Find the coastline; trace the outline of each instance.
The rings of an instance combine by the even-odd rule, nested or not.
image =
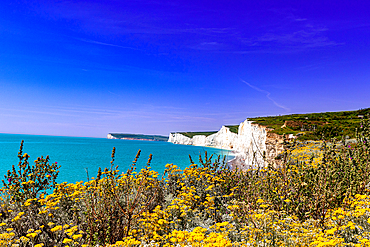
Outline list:
[[[168,142],[171,142],[175,144],[180,144],[198,146],[212,146],[216,148],[227,150],[230,152],[233,157],[227,161],[231,169],[237,169],[245,170],[257,166],[264,166],[265,161],[263,155],[264,152],[273,155],[278,151],[276,145],[279,141],[274,139],[272,145],[270,145],[271,139],[267,134],[268,130],[266,127],[255,124],[247,119],[238,125],[238,130],[232,129],[233,131],[227,126],[222,126],[218,132],[210,135],[195,135],[191,137],[185,136],[180,133],[170,133]]]

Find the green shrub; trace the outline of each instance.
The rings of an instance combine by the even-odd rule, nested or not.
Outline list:
[[[244,210],[256,209],[258,206],[257,200],[261,199],[268,203],[272,209],[279,211],[284,211],[290,215],[295,215],[302,221],[311,218],[319,220],[323,222],[329,210],[342,206],[346,198],[350,198],[357,194],[368,194],[370,183],[370,144],[370,122],[367,120],[362,122],[361,126],[356,134],[356,144],[347,143],[344,139],[339,143],[333,139],[332,142],[322,142],[321,153],[321,159],[316,158],[306,159],[295,158],[290,155],[291,150],[302,144],[294,143],[285,154],[285,160],[281,167],[275,168],[272,166],[240,172],[236,171],[229,174],[225,182],[230,187],[235,187],[234,192],[235,199],[243,204]]]
[[[38,158],[34,161],[34,165],[30,165],[28,159],[31,157],[26,153],[23,154],[23,145],[24,141],[22,140],[19,151],[18,155],[19,161],[17,171],[14,165],[12,166],[12,170],[8,170],[7,175],[5,175],[5,180],[2,180],[4,186],[7,191],[11,201],[18,203],[22,203],[29,199],[34,198],[38,198],[41,193],[45,193],[56,186],[56,181],[59,171],[60,166],[58,166],[56,162],[52,164],[49,163],[49,155],[44,158],[42,156]]]
[[[125,173],[119,173],[118,168],[113,169],[113,165],[115,154],[115,148],[113,148],[111,166],[110,171],[106,168],[103,173],[99,168],[98,177],[87,183],[86,192],[83,200],[86,206],[85,217],[87,227],[86,232],[91,244],[96,245],[110,243],[112,244],[125,237],[128,237],[130,232],[136,227],[144,212],[153,210],[156,206],[162,202],[163,198],[161,182],[157,177],[158,173],[150,169],[151,155],[148,160],[146,167],[138,173],[135,172],[135,166],[140,154],[140,149],[130,169]]]

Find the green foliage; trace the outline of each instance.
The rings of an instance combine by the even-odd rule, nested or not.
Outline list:
[[[211,135],[217,133],[217,131],[210,131],[206,132],[179,132],[179,134],[181,134],[187,137],[191,138],[195,136],[196,135],[202,135],[206,136],[206,137]],[[238,134],[238,131],[239,125],[230,125],[225,127],[229,128],[231,132]]]
[[[278,116],[273,116],[253,118],[249,118],[249,120],[272,129],[272,133],[283,135],[284,134],[290,134],[305,133],[298,140],[316,140],[322,138],[322,134],[327,134],[323,138],[329,139],[333,137],[347,136],[351,138],[355,137],[356,128],[360,123],[363,118],[370,114],[370,108],[366,108],[355,111],[333,112],[316,113],[306,114],[297,114]],[[287,122],[288,126],[284,127]]]
[[[233,133],[234,133],[238,134],[239,126],[240,125],[228,125],[224,127],[230,128],[228,129]]]
[[[23,154],[23,145],[24,141],[22,140],[19,151],[18,155],[19,161],[17,171],[14,165],[12,166],[12,170],[8,170],[7,175],[4,176],[6,180],[2,180],[4,186],[8,193],[10,197],[11,201],[18,203],[22,203],[31,198],[38,198],[41,193],[45,193],[56,186],[56,181],[59,171],[57,170],[61,167],[56,163],[50,164],[49,161],[49,156],[44,157],[42,156],[38,158],[34,161],[34,165],[30,165],[28,160],[30,157],[27,153]]]
[[[205,151],[204,156],[204,158],[202,158],[202,155],[199,155],[199,164],[202,168],[206,168],[209,169],[214,172],[217,171],[222,171],[229,170],[226,160],[226,156],[225,155],[221,161],[221,155],[219,155],[215,158],[213,160],[213,155],[212,153],[209,157],[207,151]],[[190,162],[193,166],[193,167],[197,168],[198,166],[193,160],[190,154],[189,156]]]
[[[190,156],[191,165],[181,170],[176,165],[168,164],[162,177],[150,168],[151,155],[145,168],[137,173],[134,168],[140,154],[140,149],[131,167],[125,172],[121,173],[114,166],[115,148],[112,153],[111,169],[98,170],[97,177],[85,183],[79,182],[73,184],[49,182],[49,187],[44,186],[43,180],[37,180],[37,173],[42,178],[60,167],[48,163],[49,157],[36,159],[34,167],[28,164],[29,155],[22,153],[23,141],[19,153],[19,172],[13,167],[6,177],[9,182],[4,181],[5,190],[0,207],[2,221],[0,225],[1,237],[7,237],[20,246],[65,246],[68,242],[70,246],[104,246],[124,239],[128,240],[123,246],[138,246],[153,243],[163,246],[180,231],[190,232],[200,227],[208,234],[214,234],[217,228],[234,243],[246,240],[253,241],[257,238],[255,246],[275,246],[279,235],[280,246],[295,246],[302,240],[290,235],[302,231],[300,237],[312,234],[313,227],[317,234],[327,234],[328,227],[333,228],[333,210],[355,207],[353,222],[357,223],[359,211],[356,205],[349,201],[350,198],[368,198],[370,183],[370,119],[361,122],[355,135],[357,141],[344,139],[340,142],[303,142],[295,141],[286,143],[286,151],[281,155],[282,165],[278,167],[269,166],[243,171],[229,169],[225,160],[208,154],[200,155],[197,165]],[[344,220],[339,219],[337,232],[343,236],[343,241],[359,243],[354,237],[356,233],[351,233],[359,230],[351,225],[344,227]],[[370,227],[368,214],[363,213],[363,227]],[[42,195],[53,186],[57,186],[51,195]],[[39,185],[32,187],[33,183],[28,181],[38,181]],[[231,229],[227,232],[223,229],[226,225]],[[303,150],[306,155],[300,155],[299,150]],[[281,236],[289,236],[289,241]],[[295,238],[297,242],[288,242]],[[20,240],[26,236],[28,240]],[[305,226],[312,226],[308,230]],[[317,146],[304,146],[311,144]]]
[[[260,169],[249,170],[245,172],[232,172],[226,178],[227,187],[237,187],[234,192],[236,200],[244,203],[245,210],[256,209],[258,206],[257,200],[262,199],[270,205],[274,210],[283,211],[290,215],[295,215],[302,221],[311,218],[319,220],[323,222],[327,213],[332,209],[342,206],[346,198],[350,198],[357,194],[365,194],[369,193],[370,179],[368,175],[370,172],[370,120],[362,121],[361,126],[356,134],[356,144],[349,144],[344,140],[339,144],[327,142],[323,142],[321,149],[321,160],[313,157],[308,160],[296,159],[290,155],[291,151],[299,146],[299,143],[293,143],[283,156],[285,157],[281,167],[275,168],[271,166],[265,169]]]
[[[217,133],[217,131],[210,131],[208,132],[179,132],[179,134],[181,134],[187,137],[191,138],[195,136],[196,135],[203,135],[207,137],[207,136]]]
[[[119,174],[118,167],[113,170],[113,165],[115,154],[115,148],[113,148],[111,165],[112,164],[110,171],[106,168],[103,173],[99,168],[98,176],[88,183],[86,197],[86,212],[87,234],[91,244],[96,245],[110,243],[114,243],[122,238],[127,237],[133,226],[138,224],[142,213],[146,211],[153,210],[158,203],[163,199],[161,186],[161,182],[157,179],[157,173],[150,170],[151,155],[146,167],[137,174],[134,172],[137,159],[139,158],[140,149],[130,169],[125,173]]]
[[[281,135],[288,134],[293,134],[304,133],[297,139],[302,140],[319,140],[323,138],[327,140],[334,137],[348,136],[350,139],[355,137],[356,126],[358,126],[363,118],[370,114],[370,108],[366,108],[355,111],[333,112],[316,113],[306,114],[297,114],[278,116],[274,116],[251,118],[247,119],[257,124],[271,128],[270,132]],[[214,131],[210,131],[208,132],[180,132],[185,136],[191,138],[196,135],[203,135],[208,136],[218,132]],[[231,132],[238,134],[239,125],[227,125]],[[288,126],[284,126],[288,121]]]
[[[318,139],[330,140],[337,137],[341,134],[341,129],[337,126],[327,125],[323,125],[325,126],[319,126],[313,133],[314,135],[318,137]]]
[[[183,170],[177,169],[173,169],[175,165],[166,165],[167,182],[164,184],[167,197],[176,198],[181,198],[181,196],[187,192],[196,199],[182,211],[177,210],[173,210],[173,217],[171,220],[180,222],[179,229],[184,230],[195,227],[201,222],[211,224],[222,222],[227,210],[227,203],[228,199],[224,197],[225,193],[225,189],[223,186],[223,177],[232,171],[228,167],[225,156],[222,160],[220,155],[214,158],[213,155],[209,155],[206,151],[204,155],[205,156],[199,155],[199,164],[195,163],[190,155],[189,156],[191,165]],[[170,208],[174,204],[172,200]],[[189,220],[190,218],[194,220]]]

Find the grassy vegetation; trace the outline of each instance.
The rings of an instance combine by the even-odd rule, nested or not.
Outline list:
[[[196,135],[203,135],[207,137],[207,136],[217,133],[217,131],[209,131],[207,132],[179,132],[179,134],[181,134],[187,137],[191,138],[195,136]]]
[[[181,134],[187,137],[191,138],[195,136],[196,135],[202,135],[206,136],[206,137],[211,135],[217,133],[217,131],[209,131],[207,132],[178,132]],[[238,133],[238,129],[239,125],[230,125],[228,126],[224,126],[227,127],[231,130],[230,131],[237,134]]]
[[[248,120],[271,129],[271,132],[281,135],[288,134],[294,134],[299,136],[298,140],[318,140],[323,138],[326,139],[346,137],[353,138],[355,137],[356,128],[364,117],[365,119],[370,113],[370,108],[354,111],[332,112],[301,114],[297,114],[278,116],[273,116],[252,118],[248,118]],[[207,136],[216,133],[216,131],[211,132],[182,132],[181,134],[191,138],[195,135],[205,135]],[[238,132],[239,125],[227,125],[230,131],[237,134]]]
[[[229,128],[230,131],[234,133],[238,134],[239,125],[226,125],[225,127]]]
[[[282,135],[285,134],[296,134],[300,133],[304,134],[298,139],[305,140],[318,140],[324,135],[325,139],[335,138],[333,137],[339,138],[343,136],[347,136],[354,139],[356,130],[363,117],[364,119],[370,112],[370,108],[354,111],[331,112],[304,114],[296,114],[280,116],[275,116],[251,118],[249,120],[261,125],[271,128],[273,133]]]
[[[370,121],[361,122],[355,144],[346,142],[336,145],[325,142],[292,142],[284,154],[281,167],[268,166],[244,171],[230,170],[220,158],[200,156],[198,164],[192,161],[188,168],[180,169],[174,164],[166,164],[165,174],[159,174],[150,168],[151,156],[145,168],[136,173],[135,167],[140,151],[126,173],[114,166],[115,148],[112,153],[111,169],[99,170],[97,176],[85,182],[55,184],[59,166],[48,163],[48,158],[37,158],[31,166],[28,154],[23,154],[22,145],[18,154],[19,162],[5,177],[0,200],[0,246],[38,247],[95,246],[164,246],[168,247],[187,246],[225,247],[240,246],[370,246],[370,149]],[[55,188],[53,193],[47,194],[49,188]]]

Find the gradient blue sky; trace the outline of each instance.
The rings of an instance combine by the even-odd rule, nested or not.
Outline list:
[[[249,117],[297,113],[351,110],[370,107],[370,1],[216,1],[134,1],[66,1],[62,0],[32,1],[0,1],[0,133],[19,133],[57,135],[103,137],[110,132],[157,134],[167,135],[173,131],[195,131],[218,130],[223,124],[237,124]]]

